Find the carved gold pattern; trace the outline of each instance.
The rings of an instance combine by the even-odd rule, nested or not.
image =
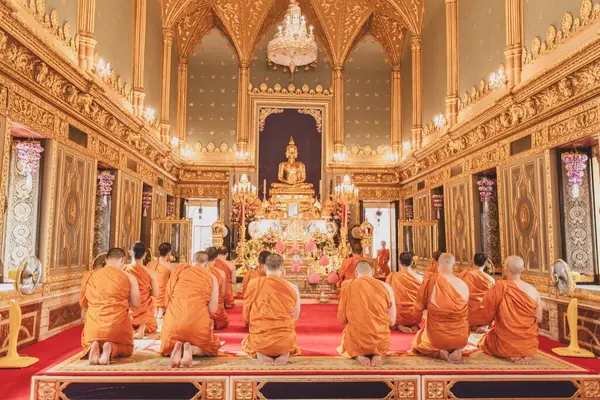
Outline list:
[[[208,184],[198,185],[181,184],[179,187],[179,195],[184,198],[206,198],[227,199],[229,196],[229,184],[223,184],[222,185],[216,184]]]
[[[265,127],[266,120],[270,115],[283,113],[284,110],[281,108],[260,108],[259,111],[259,132],[263,131]]]
[[[417,398],[416,393],[416,383],[414,382],[410,382],[402,381],[398,383],[398,384],[396,392],[397,398],[402,399],[415,399]]]
[[[584,399],[595,399],[600,398],[600,381],[594,380],[583,380],[582,383],[583,391],[582,389]]]
[[[393,172],[389,173],[375,172],[357,172],[352,174],[352,181],[356,184],[399,184],[399,174]]]
[[[519,217],[518,221],[519,221],[520,228],[523,230],[528,230],[531,225],[531,212],[529,207],[527,203],[523,202],[520,207],[518,213]]]
[[[196,9],[183,17],[177,24],[177,38],[178,54],[180,58],[188,58],[193,52],[195,47],[201,40],[215,25],[213,15],[209,8],[202,9]]]
[[[204,393],[203,400],[225,400],[225,382],[221,381],[208,381],[204,383]]]
[[[55,400],[58,396],[57,397],[58,382],[54,381],[46,381],[38,380],[36,382],[35,391],[36,391],[35,395],[37,400]]]
[[[255,400],[255,382],[237,381],[236,380],[235,385],[234,400]]]
[[[213,171],[202,169],[181,169],[179,175],[179,181],[218,181],[229,182],[229,171],[225,170],[221,170]]]
[[[401,63],[405,36],[405,29],[402,23],[384,14],[376,12],[373,15],[371,19],[370,31],[377,40],[384,47],[389,58],[390,64],[393,66],[399,66]]]
[[[470,90],[463,93],[459,100],[458,108],[461,111],[479,101],[495,89],[490,88],[488,81],[485,79],[481,79],[477,86],[473,85]],[[432,133],[436,131],[436,129],[429,129],[428,134]],[[506,69],[502,63],[499,68],[504,71]],[[433,126],[433,123],[430,124]]]
[[[426,389],[426,400],[439,399],[444,399],[445,395],[445,382],[441,381],[428,381]]]
[[[316,129],[318,133],[322,133],[322,128],[323,110],[320,108],[310,108],[306,109],[298,109],[298,113],[312,116],[315,119],[316,123]]]
[[[60,23],[60,19],[58,10],[54,9],[48,14],[46,12],[45,1],[33,0],[22,0],[23,8],[29,12],[35,19],[51,33],[66,47],[75,54],[77,54],[78,48],[76,37],[71,35],[78,29],[73,27],[67,20],[61,27]]]
[[[286,89],[280,84],[276,84],[271,88],[266,83],[262,83],[256,87],[249,86],[249,92],[255,94],[264,94],[271,95],[275,94],[290,95],[331,96],[333,95],[333,88],[325,89],[319,84],[313,90],[306,84],[301,87],[297,87],[291,82]]]

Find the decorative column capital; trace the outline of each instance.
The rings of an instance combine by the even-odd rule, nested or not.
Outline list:
[[[411,50],[413,53],[418,52],[422,51],[421,50],[422,39],[420,35],[415,35],[411,37],[410,42],[411,46]]]
[[[457,4],[457,0],[445,0],[445,4]]]
[[[163,33],[163,40],[166,41],[172,41],[174,36],[174,31],[171,29],[165,28],[164,27],[162,31]]]
[[[336,66],[332,67],[333,74],[333,78],[336,79],[341,79],[343,76],[343,70],[344,70],[343,66]]]

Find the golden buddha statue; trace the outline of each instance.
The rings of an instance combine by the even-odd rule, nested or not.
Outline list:
[[[298,150],[292,137],[291,137],[285,153],[288,162],[279,163],[278,176],[279,181],[291,185],[297,185],[305,182],[306,178],[306,170],[305,165],[301,162],[297,161],[298,154]]]

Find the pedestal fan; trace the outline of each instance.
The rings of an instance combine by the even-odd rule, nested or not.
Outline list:
[[[568,347],[562,347],[551,349],[554,353],[560,356],[566,357],[595,358],[594,353],[585,349],[581,349],[578,343],[578,299],[573,297],[576,285],[580,278],[580,274],[576,272],[572,272],[565,261],[559,259],[552,265],[551,272],[552,282],[557,294],[559,294],[571,297],[567,310],[567,318],[570,334],[570,343]]]
[[[41,281],[42,273],[42,265],[39,259],[34,255],[30,255],[24,259],[16,270],[9,271],[9,278],[14,279],[14,283],[16,294],[16,298],[10,302],[9,320],[9,334],[8,351],[5,357],[0,358],[0,368],[4,369],[11,368],[23,368],[28,367],[38,362],[38,358],[19,355],[17,351],[19,333],[21,328],[22,316],[22,312],[19,303],[19,299],[33,293]]]
[[[94,259],[92,263],[92,269],[96,269],[104,267],[106,264],[106,258],[107,252],[105,252],[97,255]]]

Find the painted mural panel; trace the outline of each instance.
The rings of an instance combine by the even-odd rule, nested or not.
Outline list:
[[[127,249],[131,248],[132,244],[140,238],[141,223],[142,211],[141,207],[142,203],[142,182],[138,179],[128,174],[119,171],[117,175],[115,192],[117,196],[116,208],[113,212],[113,219],[112,224],[113,233],[111,237],[112,246]]]
[[[446,27],[445,1],[432,1],[427,3],[427,9],[425,14],[424,27],[422,38],[422,53],[423,83],[423,125],[434,119],[435,114],[445,114],[446,80]]]
[[[94,33],[97,41],[95,50],[101,58],[110,63],[116,74],[122,78],[128,85],[131,90],[132,80],[133,56],[132,54],[133,38],[133,5],[132,0],[103,0],[96,2],[95,29]]]
[[[144,82],[144,89],[145,95],[144,104],[149,107],[152,107],[156,112],[157,117],[159,117],[161,89],[162,69],[161,65],[162,61],[162,30],[160,16],[161,9],[160,6],[160,0],[146,0],[146,26],[145,49]]]
[[[446,225],[445,229],[446,235],[446,245],[447,251],[453,254],[456,259],[456,265],[463,268],[470,266],[473,253],[472,233],[474,228],[474,223],[472,214],[473,210],[471,203],[472,189],[470,176],[448,184],[444,185],[445,217]]]

